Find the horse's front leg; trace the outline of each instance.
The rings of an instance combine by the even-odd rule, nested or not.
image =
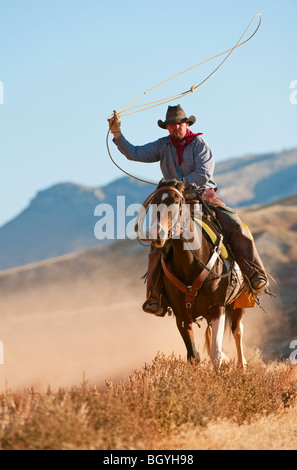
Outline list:
[[[184,341],[187,351],[187,358],[190,362],[190,360],[194,360],[196,362],[200,362],[200,357],[198,351],[197,351],[195,346],[194,335],[192,327],[192,320],[191,322],[187,320],[184,319],[178,315],[176,317],[176,321],[178,329]]]
[[[228,357],[223,353],[222,348],[223,339],[225,326],[225,311],[224,307],[219,307],[219,317],[211,320],[212,332],[212,336],[209,354],[211,359],[215,366],[219,369],[223,360],[228,361]]]

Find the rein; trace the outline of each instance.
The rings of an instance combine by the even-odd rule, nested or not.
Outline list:
[[[223,236],[220,234],[216,245],[213,249],[207,264],[202,263],[195,254],[193,250],[191,250],[195,258],[203,268],[199,275],[195,279],[192,285],[188,286],[178,279],[168,268],[163,254],[161,261],[162,267],[165,275],[181,292],[185,294],[185,305],[188,311],[191,311],[194,299],[197,295],[204,282],[212,271],[213,268],[220,254],[223,240]],[[144,217],[147,213],[152,202],[156,194],[160,192],[171,191],[175,192],[180,198],[179,204],[181,205],[185,200],[184,196],[178,189],[173,186],[161,186],[154,191],[145,201],[143,204],[143,209],[141,215],[143,222]],[[135,230],[138,231],[138,223],[136,223]],[[144,241],[152,241],[148,237]],[[137,221],[139,215],[141,211],[138,212]]]
[[[218,244],[214,248],[211,256],[208,262],[204,268],[201,272],[195,279],[191,286],[187,286],[182,282],[174,275],[170,272],[167,266],[163,254],[161,261],[164,272],[166,276],[181,292],[185,294],[185,305],[188,310],[192,309],[193,302],[204,282],[208,276],[220,254],[222,244],[223,236],[220,234]]]

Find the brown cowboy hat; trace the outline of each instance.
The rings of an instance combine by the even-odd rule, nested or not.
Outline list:
[[[168,106],[168,109],[166,115],[166,120],[163,122],[162,120],[158,120],[158,126],[162,128],[162,129],[166,129],[166,126],[169,124],[188,122],[190,126],[196,122],[196,120],[195,116],[186,117],[186,115],[184,111],[179,104],[176,106]]]

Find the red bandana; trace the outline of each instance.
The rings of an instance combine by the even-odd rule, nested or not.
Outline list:
[[[192,132],[187,128],[187,129],[185,137],[181,140],[174,140],[170,135],[170,140],[177,150],[178,154],[179,164],[180,166],[182,162],[182,157],[185,146],[189,145],[196,136],[202,135],[202,133],[199,133],[195,134]]]

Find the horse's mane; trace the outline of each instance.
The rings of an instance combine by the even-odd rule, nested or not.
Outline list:
[[[177,179],[168,179],[162,178],[162,179],[158,184],[158,188],[163,187],[170,186],[177,187],[177,186],[179,182]]]

